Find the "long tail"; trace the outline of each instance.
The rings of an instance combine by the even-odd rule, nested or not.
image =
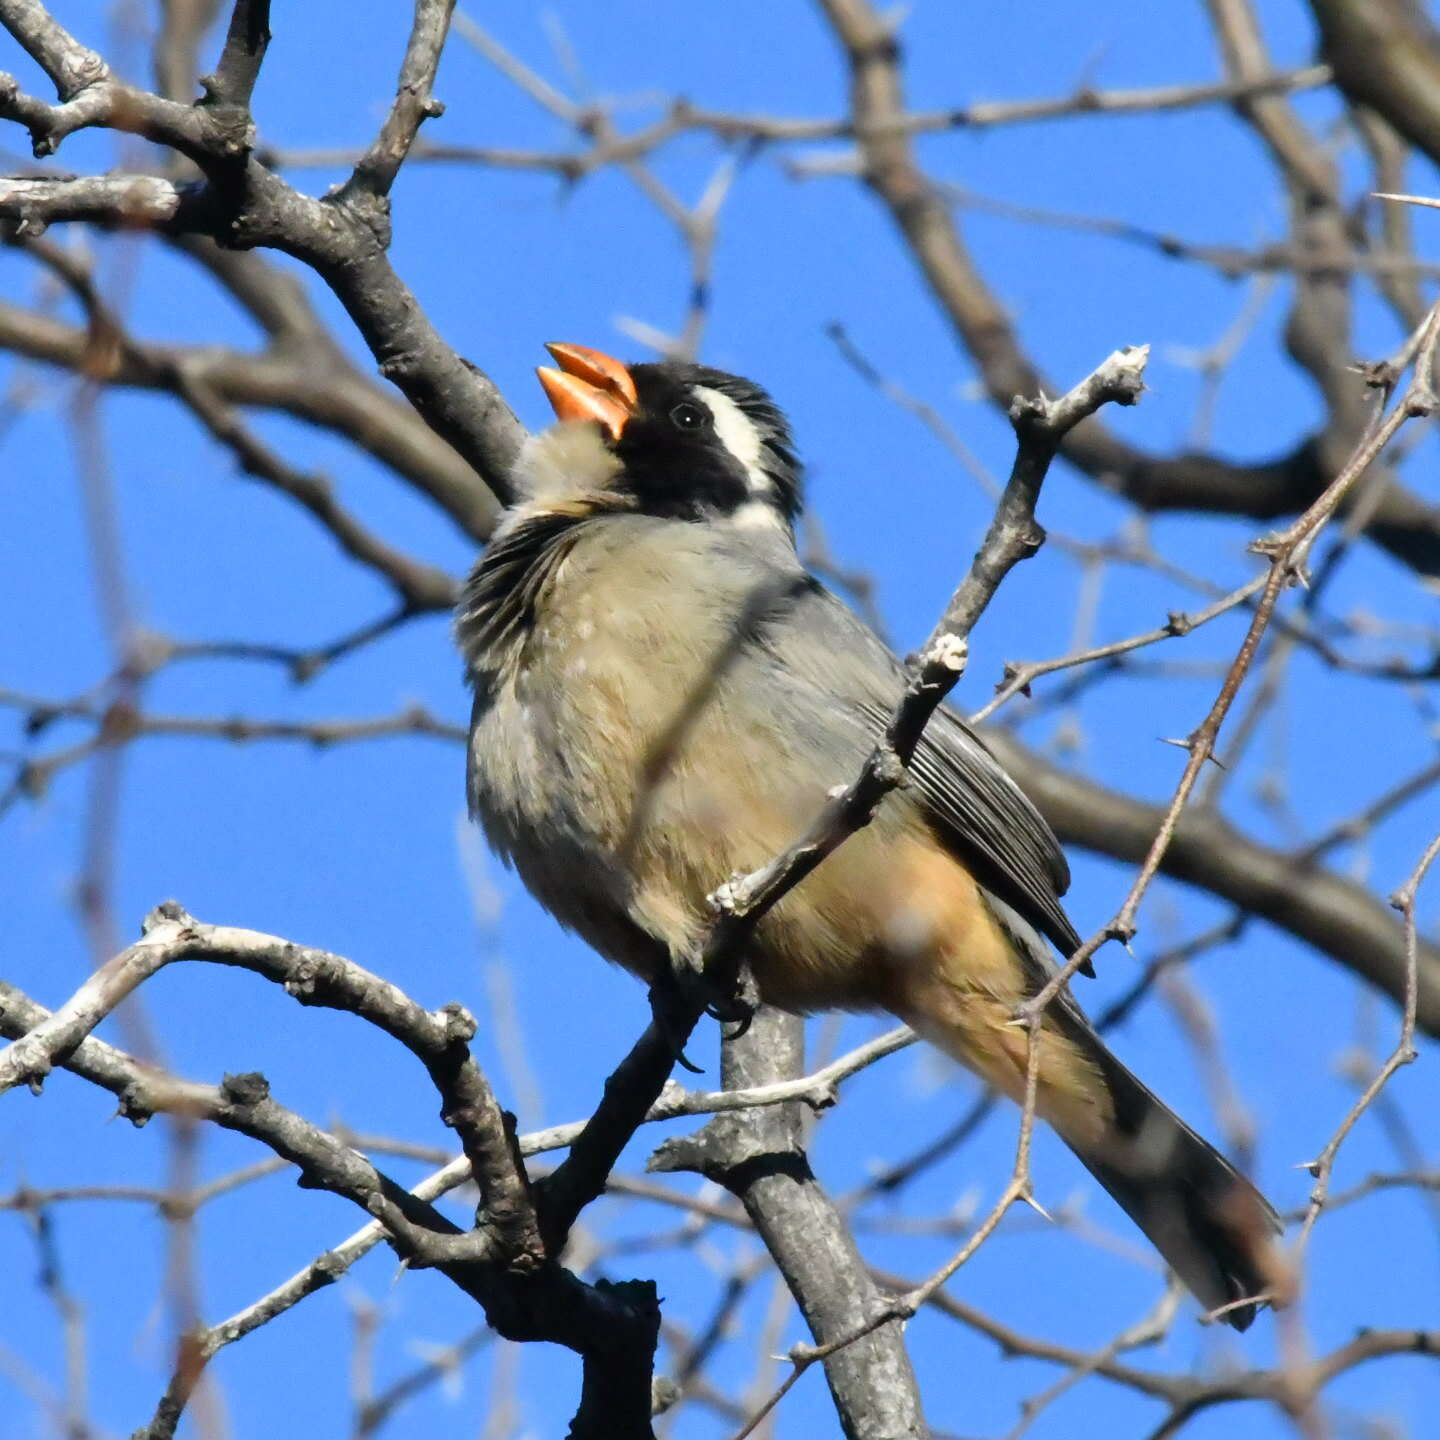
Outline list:
[[[1041,1032],[1037,1110],[1132,1219],[1196,1297],[1210,1311],[1227,1307],[1223,1319],[1238,1331],[1251,1325],[1258,1306],[1233,1303],[1260,1294],[1281,1299],[1284,1276],[1273,1243],[1280,1221],[1264,1197],[1223,1155],[1186,1125],[1109,1051],[1067,992],[1062,992],[1048,1010]],[[924,987],[900,1013],[924,1036],[1018,1102],[1024,1095],[1028,1048],[1026,1032],[1012,1024],[1013,1002],[977,992],[971,985]]]
[[[1274,1290],[1280,1282],[1273,1242],[1281,1227],[1277,1214],[1257,1189],[1214,1147],[1194,1132],[1110,1053],[1086,1025],[1089,1052],[1105,1079],[1114,1108],[1115,1136],[1099,1146],[1073,1140],[1059,1129],[1077,1156],[1143,1232],[1205,1308],[1213,1310]],[[1249,1304],[1225,1310],[1224,1319],[1239,1332],[1250,1327],[1258,1306]]]

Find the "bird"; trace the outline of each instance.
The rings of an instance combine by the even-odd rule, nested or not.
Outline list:
[[[906,687],[905,669],[871,628],[806,569],[795,548],[803,475],[787,416],[756,382],[679,359],[627,364],[591,347],[554,343],[537,375],[557,420],[523,445],[511,478],[515,497],[462,589],[453,626],[473,698],[467,769],[468,805],[492,847],[547,911],[601,954],[651,984],[698,962],[713,922],[716,886],[771,861],[808,828],[834,791],[856,776]],[[885,796],[873,817],[760,920],[745,952],[761,1001],[791,1011],[888,1011],[1003,1095],[1024,1102],[1030,1039],[1014,1014],[1082,944],[1061,904],[1070,873],[1055,834],[973,727],[942,705],[916,747],[906,784]],[[1279,1300],[1276,1211],[1234,1165],[1160,1101],[1107,1047],[1066,985],[1056,993],[1039,1026],[1035,1109],[1127,1213],[1202,1305],[1243,1331],[1266,1300]]]

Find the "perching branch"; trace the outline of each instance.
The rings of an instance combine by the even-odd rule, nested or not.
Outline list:
[[[655,1153],[647,1168],[659,1172],[696,1171],[723,1185],[740,1199],[785,1280],[819,1347],[850,1334],[857,1316],[874,1315],[882,1306],[882,1295],[859,1254],[849,1228],[811,1170],[803,1148],[803,1121],[800,1106],[794,1104],[722,1114],[696,1135],[666,1142]],[[927,1435],[918,1388],[899,1330],[876,1327],[826,1365],[826,1375],[844,1434],[854,1440],[922,1440]],[[722,1083],[731,1090],[783,1084],[803,1067],[803,1028],[798,1019],[764,1007],[755,1014],[747,1032],[726,1042],[722,1056]]]
[[[925,1431],[914,1380],[899,1335],[887,1322],[915,1312],[896,1302],[883,1302],[836,1210],[808,1170],[793,1106],[714,1120],[697,1138],[663,1145],[651,1164],[656,1169],[695,1169],[725,1185],[741,1199],[784,1275],[817,1342],[797,1357],[791,1377],[741,1432],[747,1435],[808,1365],[822,1359],[843,1428],[851,1436],[920,1435]],[[1034,517],[1041,485],[1065,432],[1108,401],[1133,405],[1142,391],[1147,347],[1114,352],[1096,371],[1059,400],[1017,398],[1011,410],[1019,444],[1012,472],[982,546],[915,664],[904,696],[858,778],[825,808],[804,837],[761,871],[729,880],[713,898],[719,915],[703,950],[703,972],[729,1002],[730,967],[738,967],[753,928],[771,907],[869,819],[884,796],[901,782],[926,724],[962,672],[969,632],[1012,567],[1038,549],[1044,537]],[[783,1081],[800,1072],[801,1031],[795,1019],[762,1010],[725,1046],[723,1079],[731,1088]],[[1028,1192],[1029,1135],[1035,1107],[1032,1072],[1014,1183],[974,1242],[928,1284],[931,1293],[984,1241],[1015,1197]]]
[[[268,637],[192,643],[140,635],[97,684],[52,701],[0,693],[0,703],[19,710],[0,806],[38,798],[46,780],[97,755],[114,762],[131,741],[152,736],[298,740],[317,745],[384,735],[461,735],[428,711],[380,705],[376,721],[226,720],[231,701],[194,716],[152,711],[155,696],[138,692],[170,660],[256,660],[301,678],[448,598],[448,578],[391,546],[382,530],[336,502],[308,460],[292,466],[243,412],[267,409],[325,427],[367,451],[469,532],[486,536],[495,520],[494,495],[476,480],[478,464],[499,483],[520,429],[483,377],[476,379],[421,316],[385,248],[401,168],[421,160],[529,168],[556,176],[567,189],[610,166],[630,177],[691,250],[691,295],[678,339],[642,323],[619,323],[663,351],[692,349],[711,305],[709,264],[719,199],[767,147],[843,141],[847,147],[778,168],[862,176],[898,228],[994,399],[1035,392],[1038,371],[1016,337],[1014,296],[992,294],[966,254],[956,224],[978,207],[1008,223],[1071,223],[1021,204],[978,202],[921,167],[913,138],[1083,115],[1136,115],[1189,106],[1231,104],[1291,192],[1290,233],[1244,245],[1196,245],[1154,226],[1100,220],[1083,228],[1227,274],[1263,267],[1294,273],[1286,339],[1304,376],[1314,381],[1325,407],[1312,435],[1269,464],[1232,463],[1211,453],[1168,458],[1120,442],[1098,420],[1083,421],[1061,445],[1110,492],[1128,501],[1113,540],[1056,538],[1063,564],[1083,567],[1074,631],[1065,656],[1009,675],[1002,699],[1029,678],[1099,660],[1075,683],[1047,689],[1044,706],[1011,709],[1017,725],[1059,713],[1055,746],[1080,748],[1091,714],[1081,713],[1081,684],[1159,668],[1110,669],[1103,663],[1244,605],[1267,680],[1286,674],[1280,634],[1302,661],[1359,677],[1388,677],[1387,700],[1432,726],[1435,626],[1358,609],[1305,608],[1293,621],[1269,570],[1238,589],[1190,581],[1145,527],[1146,509],[1290,517],[1326,495],[1392,380],[1347,369],[1359,295],[1376,286],[1412,326],[1434,266],[1368,202],[1351,203],[1328,138],[1291,123],[1284,96],[1331,81],[1326,67],[1277,74],[1255,35],[1243,34],[1247,5],[1212,4],[1227,70],[1218,84],[1099,89],[1085,73],[1044,97],[911,110],[903,102],[899,26],[863,0],[825,0],[855,88],[849,114],[809,119],[652,102],[651,118],[626,129],[626,109],[649,98],[594,98],[578,56],[562,91],[498,46],[484,52],[563,128],[554,150],[447,145],[421,124],[440,110],[433,94],[450,6],[421,0],[395,94],[378,110],[376,139],[322,156],[257,145],[250,109],[269,34],[265,0],[233,0],[223,54],[192,105],[197,56],[217,0],[166,0],[154,96],[116,76],[39,5],[0,0],[0,17],[55,81],[55,101],[0,78],[0,116],[23,124],[46,155],[77,129],[100,126],[149,137],[164,148],[156,173],[65,178],[41,173],[0,182],[0,235],[46,267],[31,307],[0,304],[0,347],[17,363],[0,432],[50,383],[27,360],[53,365],[92,384],[147,388],[179,400],[249,472],[303,507],[394,591],[392,609],[313,649]],[[1381,1330],[1312,1361],[1295,1344],[1275,1369],[1172,1375],[1117,1358],[1136,1336],[1167,1328],[1123,1331],[1108,1345],[1066,1348],[1032,1338],[965,1304],[940,1286],[1025,1192],[1028,1106],[1015,1170],[1000,1206],[928,1281],[873,1284],[845,1229],[865,1184],[833,1205],[809,1172],[803,1142],[812,1111],[831,1102],[836,1082],[903,1041],[898,1031],[802,1076],[795,1024],[761,1013],[752,1035],[725,1041],[728,1091],[686,1090],[666,1079],[680,1039],[695,1021],[697,998],[657,996],[657,1021],[613,1074],[595,1114],[515,1136],[506,1119],[483,1127],[521,1185],[525,1155],[574,1148],[530,1196],[541,1252],[552,1258],[568,1236],[577,1267],[613,1273],[616,1258],[676,1246],[708,1247],[712,1225],[760,1228],[800,1301],[815,1343],[793,1348],[786,1386],[825,1361],[844,1423],[856,1434],[922,1433],[899,1321],[924,1302],[989,1335],[1008,1350],[1064,1366],[1056,1384],[1033,1395],[1012,1433],[1083,1376],[1123,1384],[1168,1410],[1157,1434],[1172,1435],[1195,1413],[1228,1400],[1258,1399],[1308,1414],[1314,1395],[1334,1375],[1383,1355],[1436,1353],[1428,1332]],[[1327,1188],[1337,1149],[1366,1112],[1389,1124],[1400,1091],[1386,1086],[1422,1032],[1440,1028],[1440,949],[1425,938],[1412,887],[1399,924],[1358,881],[1320,863],[1333,843],[1346,843],[1362,867],[1377,818],[1425,790],[1435,767],[1395,754],[1409,778],[1362,802],[1344,797],[1349,819],[1295,805],[1289,812],[1264,740],[1249,749],[1228,743],[1221,759],[1264,757],[1267,812],[1288,827],[1268,846],[1240,831],[1218,811],[1219,789],[1149,805],[1039,757],[1004,734],[987,737],[1066,841],[1143,867],[1128,901],[1131,925],[1141,890],[1158,871],[1225,898],[1230,916],[1166,947],[1119,1008],[1132,1009],[1157,975],[1267,917],[1403,1003],[1401,1041],[1323,1152],[1317,1192]],[[386,1215],[228,1320],[187,1331],[170,1387],[149,1433],[172,1435],[201,1367],[229,1341],[253,1331],[337,1276],[368,1247],[388,1237],[415,1265],[434,1263],[484,1306],[501,1334],[568,1344],[585,1358],[584,1402],[575,1433],[647,1435],[657,1319],[653,1290],[586,1286],[551,1264],[509,1269],[484,1217],[476,1232],[446,1233],[444,1223],[390,1191],[360,1150],[379,1155],[403,1152],[265,1112],[264,1084],[247,1076],[202,1098],[281,1127],[295,1163],[333,1172],[337,1192]],[[164,237],[160,249],[187,256],[258,329],[263,349],[156,343],[130,332],[123,292],[82,277],[82,236],[73,249],[39,237],[46,224],[145,229]],[[1365,471],[1348,477],[1334,512],[1346,515],[1345,533],[1315,567],[1320,591],[1357,536],[1367,535],[1423,574],[1440,573],[1438,516],[1399,482],[1402,445]],[[763,1254],[718,1274],[711,1321],[672,1327],[677,1389],[661,1378],[655,1405],[697,1398],[731,1428],[763,1424],[760,1396],[778,1393],[763,1361],[743,1401],[703,1373],[744,1298],[766,1276]],[[718,1112],[740,1138],[705,1163],[753,1210],[628,1179],[611,1169],[639,1124]],[[80,1074],[109,1048],[84,1033],[129,982],[107,966],[50,1021],[34,1011],[30,1048],[0,1054],[21,1079],[64,1056]],[[1112,564],[1142,566],[1146,583],[1177,585],[1206,597],[1163,628],[1106,643]],[[273,246],[324,276],[350,311],[385,372],[425,407],[433,429],[405,401],[352,367],[295,272],[244,246]],[[650,1227],[617,1242],[582,1222],[583,1207],[606,1190],[671,1204],[685,1225],[668,1239]],[[1354,103],[1339,124],[1362,129],[1381,191],[1408,189],[1405,144]],[[650,167],[683,134],[723,152],[706,158],[692,211],[684,178],[660,182]],[[282,164],[321,162],[354,170],[339,194],[318,199],[277,178]],[[1409,93],[1385,43],[1341,64],[1337,83],[1353,102],[1362,95],[1354,67],[1378,72],[1394,96]],[[1182,644],[1163,665],[1173,679],[1223,674],[1234,698],[1251,658],[1232,666]],[[177,1170],[170,1188],[128,1187],[169,1219],[184,1221],[208,1191]],[[39,1228],[49,1205],[84,1196],[87,1186],[20,1187],[14,1206]],[[1396,1139],[1397,1163],[1376,1162],[1373,1188],[1433,1180]],[[783,1351],[786,1296],[778,1290],[758,1331],[768,1351]],[[918,1234],[974,1230],[976,1216],[902,1217]],[[1242,326],[1202,361],[1207,385],[1234,362]],[[466,1180],[468,1158],[433,1176],[420,1198],[430,1200]],[[1222,715],[1188,740],[1189,760],[1213,748]],[[290,1166],[281,1147],[237,1175]],[[1383,0],[1367,25],[1406,11],[1408,0]],[[915,1169],[949,1153],[944,1142],[916,1149]],[[884,742],[897,757],[906,743],[897,716]],[[83,1407],[51,1405],[58,1420],[86,1421]],[[52,303],[81,307],[79,325],[51,314]],[[1224,794],[1233,815],[1249,770]],[[964,659],[949,631],[947,674]],[[1295,537],[1294,570],[1315,537]],[[779,874],[777,894],[809,872]],[[969,1133],[984,1102],[952,1134]]]

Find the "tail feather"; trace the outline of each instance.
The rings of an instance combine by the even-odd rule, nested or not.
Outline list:
[[[1055,1002],[1040,1033],[1041,1050],[1037,1110],[1118,1203],[1205,1307],[1212,1311],[1258,1295],[1280,1296],[1283,1274],[1273,1243],[1281,1225],[1272,1207],[1235,1166],[1183,1122],[1115,1058],[1064,992]],[[1028,1047],[1021,1029],[1005,1026],[1006,1007],[970,994],[960,1003],[935,1003],[906,1009],[901,1016],[931,1041],[1017,1101],[1023,1100]],[[1259,1306],[1245,1303],[1225,1310],[1224,1321],[1239,1331],[1249,1327]]]
[[[1281,1227],[1273,1208],[1233,1164],[1183,1122],[1102,1046],[1096,1037],[1091,1048],[1109,1086],[1115,1106],[1117,1140],[1101,1149],[1071,1144],[1079,1159],[1143,1232],[1175,1272],[1208,1310],[1273,1291],[1280,1280],[1273,1242]],[[1226,1310],[1223,1319],[1240,1332],[1250,1327],[1258,1306],[1249,1304]]]
[[[1041,1052],[1036,1109],[1131,1218],[1207,1310],[1225,1308],[1224,1321],[1242,1332],[1253,1322],[1258,1305],[1234,1303],[1263,1294],[1278,1300],[1285,1284],[1273,1240],[1282,1227],[1272,1207],[1235,1166],[1182,1121],[1112,1054],[1064,991],[1050,1009],[1040,1035]],[[1009,1008],[993,1000],[943,993],[899,1012],[919,1032],[1018,1102],[1024,1095],[1028,1045],[1022,1031],[1005,1023]]]
[[[1225,1309],[1224,1320],[1238,1331],[1249,1327],[1259,1305],[1238,1303],[1262,1294],[1279,1302],[1288,1287],[1273,1241],[1281,1223],[1269,1203],[1230,1162],[1171,1111],[1112,1054],[1066,988],[1049,1005],[1038,1033],[1037,1110],[1126,1212],[1207,1310]],[[1017,1101],[1024,1099],[1031,1043],[1027,1030],[1012,1023],[1016,1003],[1042,988],[1055,972],[1046,943],[1011,907],[983,890],[978,893],[992,926],[979,925],[959,906],[951,927],[960,940],[933,968],[906,972],[903,987],[886,1005],[922,1035]]]

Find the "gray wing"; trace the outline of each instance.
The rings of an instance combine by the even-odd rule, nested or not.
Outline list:
[[[911,765],[912,788],[941,842],[966,864],[978,881],[1069,956],[1082,942],[1058,901],[1070,884],[1069,867],[1051,828],[973,730],[953,711],[942,705],[926,728]],[[788,673],[854,707],[872,736],[883,730],[905,683],[901,665],[868,626],[817,582],[778,622],[766,628],[764,643]]]
[[[1051,828],[973,730],[953,711],[943,705],[930,720],[910,768],[946,841],[969,865],[976,878],[1055,944],[1067,958],[1082,942],[1059,902],[1071,882],[1068,864]],[[877,718],[881,726],[889,720],[888,710]]]

